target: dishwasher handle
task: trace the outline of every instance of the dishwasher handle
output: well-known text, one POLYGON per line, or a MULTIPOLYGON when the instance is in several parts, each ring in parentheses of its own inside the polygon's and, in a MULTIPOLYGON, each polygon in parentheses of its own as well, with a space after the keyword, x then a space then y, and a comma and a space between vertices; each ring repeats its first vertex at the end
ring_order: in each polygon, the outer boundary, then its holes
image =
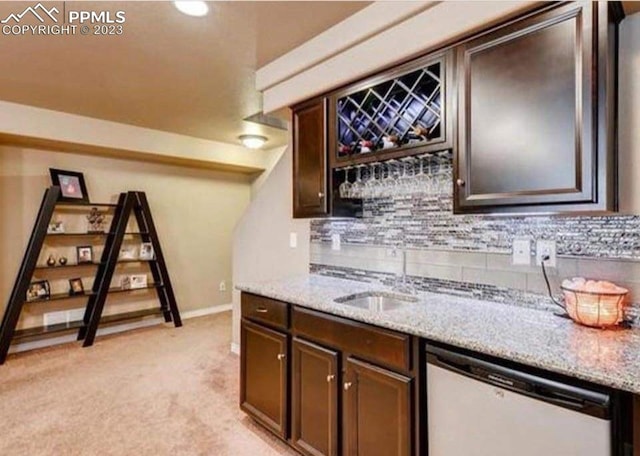
POLYGON ((559 382, 489 362, 456 352, 429 346, 427 350, 427 362, 431 364, 474 379, 555 405, 600 418, 609 419, 611 399, 608 394, 598 392, 559 382))

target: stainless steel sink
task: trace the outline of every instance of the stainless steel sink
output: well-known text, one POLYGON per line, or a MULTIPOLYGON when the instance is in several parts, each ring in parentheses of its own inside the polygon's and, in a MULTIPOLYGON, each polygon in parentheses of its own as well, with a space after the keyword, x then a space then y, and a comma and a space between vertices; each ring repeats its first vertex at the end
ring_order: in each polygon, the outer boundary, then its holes
POLYGON ((389 292, 379 292, 364 292, 341 297, 334 300, 334 302, 373 311, 381 312, 393 310, 405 307, 418 301, 417 297, 389 292))

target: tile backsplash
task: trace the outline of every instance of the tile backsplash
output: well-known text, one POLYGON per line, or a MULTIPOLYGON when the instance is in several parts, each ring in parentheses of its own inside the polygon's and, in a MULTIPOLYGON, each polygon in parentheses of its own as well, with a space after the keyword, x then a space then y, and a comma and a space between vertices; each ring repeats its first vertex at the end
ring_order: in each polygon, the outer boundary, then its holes
MULTIPOLYGON (((535 239, 556 240, 559 267, 550 270, 553 292, 558 295, 561 280, 566 277, 580 276, 611 280, 630 289, 632 302, 640 302, 640 216, 628 215, 590 216, 514 216, 452 215, 452 193, 437 195, 418 193, 364 200, 363 219, 324 219, 311 221, 311 270, 317 273, 385 282, 402 271, 398 258, 393 256, 393 248, 407 248, 408 273, 422 288, 529 306, 549 306, 549 301, 540 268, 535 266, 535 239), (511 266, 512 241, 517 238, 532 239, 532 266, 511 266), (342 248, 338 251, 331 249, 331 239, 334 234, 340 234, 342 248)), ((639 313, 637 305, 633 304, 629 314, 633 317, 639 313)))
POLYGON ((350 244, 387 245, 401 245, 412 248, 503 253, 510 253, 513 238, 523 238, 556 240, 558 255, 594 258, 640 259, 640 216, 630 215, 584 216, 511 216, 453 215, 451 194, 435 196, 424 194, 413 194, 364 201, 364 217, 360 219, 342 219, 314 220, 311 224, 311 242, 330 242, 332 234, 341 234, 342 242, 350 244))

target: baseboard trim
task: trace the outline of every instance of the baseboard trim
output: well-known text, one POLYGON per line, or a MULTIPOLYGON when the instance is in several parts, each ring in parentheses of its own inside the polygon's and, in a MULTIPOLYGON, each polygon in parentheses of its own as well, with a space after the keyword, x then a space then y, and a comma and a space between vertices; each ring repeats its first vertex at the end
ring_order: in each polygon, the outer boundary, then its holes
POLYGON ((239 355, 240 353, 240 345, 237 343, 233 343, 232 341, 230 350, 232 354, 239 355))
MULTIPOLYGON (((68 343, 75 342, 77 337, 76 333, 62 336, 12 345, 8 353, 16 353, 68 343)), ((97 336, 113 334, 156 325, 165 323, 163 318, 160 317, 156 318, 148 318, 143 320, 106 327, 98 329, 97 336)), ((232 304, 221 305, 181 312, 181 316, 183 320, 232 311, 232 304)))

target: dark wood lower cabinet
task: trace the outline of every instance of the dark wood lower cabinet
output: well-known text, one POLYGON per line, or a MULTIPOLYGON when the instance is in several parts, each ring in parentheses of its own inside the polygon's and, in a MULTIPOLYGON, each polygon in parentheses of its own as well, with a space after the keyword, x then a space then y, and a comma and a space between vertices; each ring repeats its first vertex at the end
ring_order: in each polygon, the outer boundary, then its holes
POLYGON ((250 414, 264 425, 281 437, 286 439, 288 427, 288 379, 287 358, 288 352, 287 335, 243 320, 241 326, 241 368, 240 403, 241 409, 250 414))
POLYGON ((339 455, 338 424, 339 353, 299 339, 294 339, 292 343, 292 430, 291 439, 293 446, 305 455, 318 456, 335 456, 339 455))
POLYGON ((346 362, 343 382, 343 416, 344 454, 350 456, 408 456, 412 454, 412 400, 412 379, 396 373, 349 357, 346 362))

